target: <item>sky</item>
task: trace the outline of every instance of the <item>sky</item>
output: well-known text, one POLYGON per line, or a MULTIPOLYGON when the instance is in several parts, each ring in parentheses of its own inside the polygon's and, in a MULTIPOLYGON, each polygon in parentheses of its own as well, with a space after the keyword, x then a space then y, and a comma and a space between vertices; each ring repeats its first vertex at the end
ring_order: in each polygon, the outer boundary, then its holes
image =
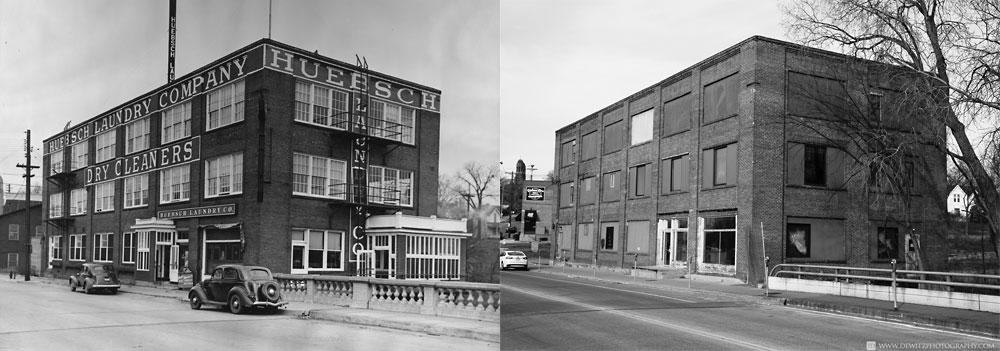
MULTIPOLYGON (((270 38, 352 64, 356 54, 365 57, 371 69, 442 90, 440 173, 452 175, 468 162, 499 166, 502 172, 513 172, 517 159, 523 159, 535 179, 542 179, 553 169, 555 131, 756 34, 785 40, 776 1, 653 1, 399 0, 337 1, 274 0, 271 4, 270 38)), ((166 83, 168 1, 142 1, 0 0, 0 174, 7 183, 24 183, 17 163, 24 163, 24 131, 30 129, 33 149, 32 164, 41 164, 42 140, 62 131, 67 124, 76 125, 166 83)), ((177 78, 268 35, 268 0, 178 1, 177 78)))

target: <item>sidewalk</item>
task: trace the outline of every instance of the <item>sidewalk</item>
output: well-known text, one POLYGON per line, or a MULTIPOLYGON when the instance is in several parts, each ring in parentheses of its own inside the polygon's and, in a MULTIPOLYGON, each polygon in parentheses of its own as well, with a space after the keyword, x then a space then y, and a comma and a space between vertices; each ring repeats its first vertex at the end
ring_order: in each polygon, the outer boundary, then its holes
POLYGON ((615 283, 640 285, 667 290, 687 290, 690 283, 690 289, 705 292, 717 297, 760 304, 789 306, 799 308, 894 322, 991 337, 1000 338, 1000 315, 994 313, 914 304, 901 304, 898 310, 893 310, 893 302, 821 294, 771 290, 769 296, 765 296, 765 290, 749 286, 736 279, 710 276, 693 275, 691 280, 680 278, 672 279, 668 278, 660 279, 637 277, 618 271, 566 266, 551 266, 544 264, 540 267, 534 262, 530 262, 531 271, 584 279, 589 279, 615 283))
MULTIPOLYGON (((496 322, 385 311, 349 308, 330 305, 299 302, 291 301, 285 308, 285 314, 295 315, 301 318, 314 319, 351 324, 411 331, 435 335, 465 338, 500 343, 500 324, 496 322)), ((187 289, 152 287, 124 285, 119 289, 119 293, 134 294, 174 299, 185 303, 184 308, 188 308, 187 289)), ((22 275, 16 279, 16 283, 35 284, 48 284, 65 286, 68 293, 69 289, 66 280, 32 276, 30 281, 24 281, 22 275)))

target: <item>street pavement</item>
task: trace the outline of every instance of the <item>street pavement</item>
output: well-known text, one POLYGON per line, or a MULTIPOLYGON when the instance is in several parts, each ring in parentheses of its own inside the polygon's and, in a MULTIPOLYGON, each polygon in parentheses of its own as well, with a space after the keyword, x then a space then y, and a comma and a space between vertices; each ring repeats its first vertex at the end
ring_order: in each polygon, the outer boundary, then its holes
MULTIPOLYGON (((286 307, 286 313, 292 313, 303 318, 335 322, 355 325, 381 327, 435 335, 448 336, 499 343, 500 339, 500 327, 498 322, 483 321, 468 319, 374 310, 349 308, 330 305, 291 301, 286 307)), ((123 285, 118 293, 143 295, 155 297, 175 299, 186 303, 188 290, 169 287, 154 287, 123 285)), ((18 276, 17 283, 63 285, 68 289, 67 280, 33 276, 30 281, 23 281, 23 276, 18 276)))
POLYGON ((893 302, 822 294, 771 290, 765 295, 766 290, 749 286, 736 279, 710 276, 692 275, 691 279, 684 278, 662 279, 636 277, 624 271, 558 265, 551 266, 542 261, 540 266, 536 261, 529 261, 531 271, 582 279, 586 279, 631 285, 638 285, 669 290, 697 291, 729 299, 768 305, 780 305, 804 309, 900 323, 942 330, 955 331, 968 334, 1000 338, 1000 315, 995 313, 913 304, 900 304, 898 310, 893 310, 893 302))

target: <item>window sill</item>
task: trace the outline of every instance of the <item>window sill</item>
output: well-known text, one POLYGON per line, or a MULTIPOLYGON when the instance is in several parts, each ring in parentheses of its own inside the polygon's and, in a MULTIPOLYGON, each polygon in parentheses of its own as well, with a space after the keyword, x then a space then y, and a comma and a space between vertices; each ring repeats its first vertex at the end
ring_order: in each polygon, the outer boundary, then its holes
POLYGON ((815 190, 836 191, 841 192, 845 192, 848 190, 845 188, 833 188, 824 186, 808 185, 789 184, 785 187, 791 188, 806 189, 815 190))
POLYGON ((190 202, 190 201, 189 197, 188 199, 179 200, 167 202, 160 202, 159 205, 168 205, 181 204, 190 202))
MULTIPOLYGON (((205 133, 206 133, 214 131, 235 125, 240 124, 242 124, 245 120, 246 109, 245 111, 244 109, 244 120, 234 121, 230 123, 225 125, 221 125, 213 128, 208 127, 206 122, 206 126, 205 133)), ((207 123, 207 111, 206 113, 206 117, 205 118, 207 123)))
POLYGON ((630 148, 633 148, 646 145, 652 143, 653 139, 648 139, 650 140, 645 140, 641 142, 629 145, 630 148))
POLYGON ((114 211, 114 209, 109 209, 107 210, 96 210, 93 212, 95 215, 100 214, 109 213, 113 213, 114 211))
POLYGON ((712 121, 704 122, 703 121, 702 126, 706 126, 723 121, 727 120, 731 118, 737 117, 740 115, 738 114, 735 114, 728 116, 717 119, 712 121))
POLYGON ((147 204, 143 205, 142 205, 130 207, 124 207, 123 210, 127 210, 142 209, 149 208, 149 205, 147 204))
POLYGON ((214 199, 227 198, 231 198, 238 197, 242 195, 242 191, 238 193, 228 193, 219 195, 215 195, 209 196, 210 195, 205 195, 204 199, 207 200, 214 199))
POLYGON ((708 188, 703 188, 700 190, 705 191, 720 190, 724 189, 735 188, 738 186, 736 185, 730 185, 726 184, 728 185, 721 185, 715 186, 708 188))
POLYGON ((682 190, 680 191, 673 191, 661 194, 661 196, 668 196, 681 195, 689 193, 690 192, 686 190, 682 190))
POLYGON ((690 129, 691 128, 686 129, 674 132, 670 132, 670 133, 663 136, 662 138, 667 138, 679 135, 687 132, 691 130, 690 129))

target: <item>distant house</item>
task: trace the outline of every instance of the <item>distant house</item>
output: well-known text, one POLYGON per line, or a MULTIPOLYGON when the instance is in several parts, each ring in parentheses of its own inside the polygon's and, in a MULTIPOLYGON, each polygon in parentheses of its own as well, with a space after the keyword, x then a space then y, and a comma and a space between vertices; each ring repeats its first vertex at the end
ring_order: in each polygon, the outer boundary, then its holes
POLYGON ((965 217, 968 213, 974 203, 974 194, 972 194, 971 190, 967 191, 967 189, 960 185, 956 185, 950 192, 947 199, 947 208, 948 212, 965 217))

